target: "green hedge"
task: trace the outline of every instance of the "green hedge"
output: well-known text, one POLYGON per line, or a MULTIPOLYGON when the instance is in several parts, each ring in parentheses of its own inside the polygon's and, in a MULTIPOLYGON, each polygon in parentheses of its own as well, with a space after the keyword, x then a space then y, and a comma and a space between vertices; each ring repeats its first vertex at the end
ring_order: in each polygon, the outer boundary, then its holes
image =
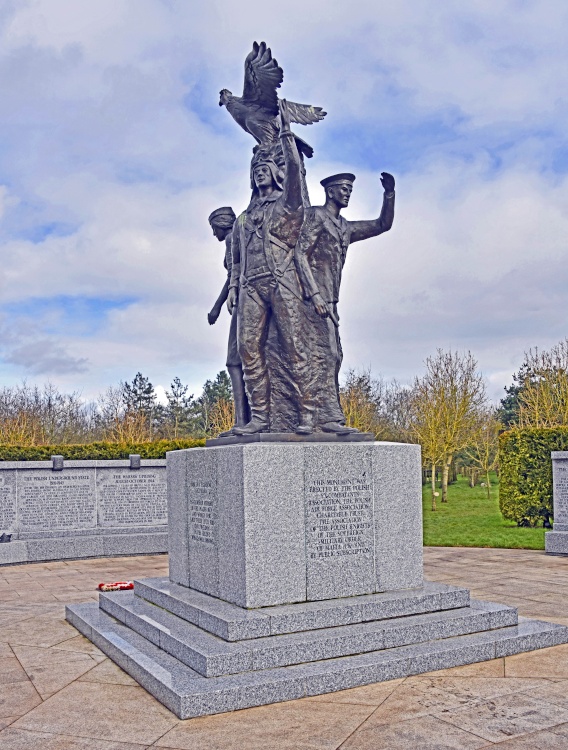
POLYGON ((0 461, 31 461, 50 460, 52 455, 61 455, 68 460, 101 460, 128 459, 130 454, 139 454, 142 459, 164 459, 167 451, 205 446, 205 439, 180 439, 178 440, 162 440, 153 442, 122 444, 103 442, 84 444, 28 446, 0 445, 0 461))
POLYGON ((521 525, 535 526, 539 522, 553 515, 553 493, 551 451, 558 450, 568 450, 568 427, 560 427, 548 429, 514 429, 500 435, 499 468, 500 489, 499 494, 501 512, 504 517, 521 525))

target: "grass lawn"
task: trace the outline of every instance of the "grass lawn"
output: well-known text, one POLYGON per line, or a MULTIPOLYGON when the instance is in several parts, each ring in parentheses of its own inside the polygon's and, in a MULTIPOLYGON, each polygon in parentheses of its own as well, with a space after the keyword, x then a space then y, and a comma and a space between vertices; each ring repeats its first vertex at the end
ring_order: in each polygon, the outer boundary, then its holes
POLYGON ((496 475, 492 474, 491 500, 487 500, 486 489, 479 486, 470 489, 467 478, 459 476, 456 484, 450 485, 448 491, 448 503, 441 504, 440 497, 437 498, 437 509, 434 513, 431 509, 431 490, 429 484, 423 488, 423 537, 425 546, 449 546, 544 549, 544 528, 518 528, 515 523, 504 520, 499 510, 498 493, 498 481, 496 475))

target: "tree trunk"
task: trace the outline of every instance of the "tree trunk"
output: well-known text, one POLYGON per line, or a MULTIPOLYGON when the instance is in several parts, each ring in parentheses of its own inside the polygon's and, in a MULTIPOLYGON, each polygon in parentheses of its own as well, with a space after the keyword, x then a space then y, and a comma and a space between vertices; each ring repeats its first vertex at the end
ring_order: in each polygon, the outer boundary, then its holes
POLYGON ((489 470, 487 470, 486 473, 486 483, 487 499, 489 500, 491 499, 490 490, 491 487, 489 475, 489 470))
POLYGON ((436 502, 436 494, 435 496, 436 488, 436 465, 437 464, 433 463, 431 469, 432 469, 431 476, 431 480, 432 502, 432 511, 437 511, 436 502))
POLYGON ((448 503, 447 494, 448 487, 449 471, 450 467, 452 458, 450 457, 445 460, 443 464, 442 479, 442 503, 448 503))

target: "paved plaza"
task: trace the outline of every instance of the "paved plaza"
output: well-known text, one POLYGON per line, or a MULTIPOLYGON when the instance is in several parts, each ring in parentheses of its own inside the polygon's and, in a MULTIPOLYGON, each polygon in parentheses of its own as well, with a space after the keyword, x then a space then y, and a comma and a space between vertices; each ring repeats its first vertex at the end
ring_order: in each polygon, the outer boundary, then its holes
MULTIPOLYGON (((305 699, 181 722, 64 621, 64 604, 96 600, 98 582, 167 575, 167 555, 138 557, 97 559, 0 567, 0 749, 5 750, 39 749, 44 750, 137 750, 153 747, 187 750, 407 750, 474 750, 495 745, 503 750, 568 750, 568 645, 305 699)), ((537 551, 451 548, 425 548, 426 579, 470 587, 473 596, 519 607, 519 615, 568 624, 568 558, 547 556, 537 551)))

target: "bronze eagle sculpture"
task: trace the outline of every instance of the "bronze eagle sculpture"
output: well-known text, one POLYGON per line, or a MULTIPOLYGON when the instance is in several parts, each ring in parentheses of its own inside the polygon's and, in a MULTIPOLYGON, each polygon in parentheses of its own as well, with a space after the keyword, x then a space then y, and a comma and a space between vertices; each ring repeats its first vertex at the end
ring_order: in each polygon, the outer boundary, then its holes
MULTIPOLYGON (((234 96, 228 89, 221 89, 219 106, 225 106, 235 121, 247 132, 252 135, 261 147, 269 146, 277 140, 280 128, 277 90, 283 81, 283 71, 264 42, 258 43, 254 42, 252 50, 246 58, 243 97, 234 96)), ((320 107, 296 103, 286 100, 291 122, 308 125, 322 120, 327 113, 320 107)), ((313 155, 313 148, 295 135, 298 150, 309 158, 313 155)))

